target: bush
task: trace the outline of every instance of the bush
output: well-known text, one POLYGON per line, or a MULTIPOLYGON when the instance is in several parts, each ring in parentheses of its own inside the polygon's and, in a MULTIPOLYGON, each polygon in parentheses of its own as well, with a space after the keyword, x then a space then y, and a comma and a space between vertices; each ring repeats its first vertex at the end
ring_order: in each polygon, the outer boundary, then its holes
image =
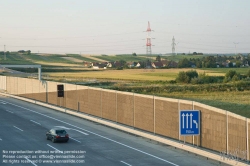
POLYGON ((192 70, 185 72, 183 71, 179 72, 179 73, 176 79, 176 82, 183 83, 190 83, 191 81, 191 79, 196 78, 198 77, 198 73, 194 70, 192 70))
POLYGON ((178 83, 174 80, 170 80, 169 83, 171 84, 173 84, 178 83))
POLYGON ((191 71, 187 71, 186 74, 189 78, 191 80, 193 78, 198 77, 198 74, 196 70, 189 70, 191 71))
POLYGON ((230 70, 226 73, 225 77, 228 78, 232 79, 234 76, 235 75, 238 73, 234 70, 230 70))
POLYGON ((179 73, 176 79, 176 82, 183 83, 189 83, 189 78, 184 71, 183 71, 179 72, 179 73))
POLYGON ((201 78, 195 77, 196 78, 192 78, 191 81, 192 84, 203 84, 204 82, 201 78))
POLYGON ((122 65, 121 67, 117 67, 117 70, 123 70, 123 69, 122 65))
POLYGON ((250 71, 249 69, 246 75, 248 77, 250 77, 250 71))
POLYGON ((235 75, 232 77, 232 81, 239 81, 240 79, 238 75, 235 75))

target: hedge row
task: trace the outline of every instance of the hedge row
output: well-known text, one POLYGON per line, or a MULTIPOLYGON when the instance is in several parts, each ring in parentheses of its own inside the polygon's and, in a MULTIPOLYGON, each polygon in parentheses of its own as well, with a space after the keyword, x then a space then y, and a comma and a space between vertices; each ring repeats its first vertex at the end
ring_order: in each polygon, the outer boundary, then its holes
POLYGON ((216 84, 211 84, 193 85, 189 85, 191 84, 185 85, 175 85, 155 86, 148 86, 140 87, 136 86, 130 87, 120 86, 116 86, 113 88, 111 89, 122 91, 132 92, 139 93, 154 93, 169 92, 167 93, 176 92, 204 92, 202 91, 211 92, 216 92, 221 91, 219 92, 228 91, 239 91, 250 90, 250 81, 239 81, 237 82, 232 83, 216 84))

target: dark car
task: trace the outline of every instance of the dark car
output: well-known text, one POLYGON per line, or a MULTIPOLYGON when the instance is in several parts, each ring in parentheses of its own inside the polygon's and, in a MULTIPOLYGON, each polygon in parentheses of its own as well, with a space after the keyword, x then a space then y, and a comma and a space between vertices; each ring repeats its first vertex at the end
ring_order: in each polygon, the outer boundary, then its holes
POLYGON ((65 130, 66 129, 56 128, 52 128, 51 130, 46 133, 47 140, 52 140, 53 143, 58 142, 62 142, 60 141, 64 142, 68 142, 69 138, 69 136, 65 130))

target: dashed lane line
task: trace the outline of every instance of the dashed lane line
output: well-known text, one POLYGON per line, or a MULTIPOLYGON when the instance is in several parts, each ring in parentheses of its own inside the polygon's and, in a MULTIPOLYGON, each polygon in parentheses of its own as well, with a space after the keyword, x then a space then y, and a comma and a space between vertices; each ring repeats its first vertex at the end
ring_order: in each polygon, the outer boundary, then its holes
POLYGON ((39 125, 41 125, 41 124, 35 121, 31 120, 29 121, 33 121, 31 122, 35 123, 39 125))
POLYGON ((120 161, 126 165, 131 166, 133 166, 123 161, 120 161))
POLYGON ((23 131, 23 130, 15 126, 12 126, 21 131, 23 131))
MULTIPOLYGON (((134 150, 136 151, 152 157, 154 158, 170 164, 175 166, 179 166, 179 165, 169 161, 156 156, 151 154, 138 149, 132 147, 127 145, 111 139, 106 137, 90 131, 85 129, 83 129, 81 128, 66 122, 62 121, 58 119, 54 118, 51 117, 35 111, 29 109, 12 103, 6 102, 7 103, 13 105, 17 107, 22 108, 31 112, 33 112, 49 118, 56 120, 74 127, 79 129, 83 130, 92 134, 100 137, 113 142, 121 145, 134 150)), ((49 146, 51 145, 46 144, 49 146)), ((87 132, 86 134, 88 135, 87 132)))

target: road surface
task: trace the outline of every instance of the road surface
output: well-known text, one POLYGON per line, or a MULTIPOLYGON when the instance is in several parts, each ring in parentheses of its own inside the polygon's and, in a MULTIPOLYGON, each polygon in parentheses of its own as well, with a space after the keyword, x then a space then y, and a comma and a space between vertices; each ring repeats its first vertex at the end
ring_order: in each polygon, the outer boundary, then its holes
POLYGON ((0 96, 0 166, 20 166, 37 166, 44 165, 53 166, 51 165, 60 166, 76 165, 87 166, 150 166, 201 166, 205 166, 220 165, 218 161, 208 160, 206 158, 173 148, 173 147, 157 143, 141 137, 136 136, 83 119, 60 112, 15 99, 0 96), (68 131, 70 138, 69 143, 53 143, 45 137, 46 131, 56 126, 64 127, 68 131))

